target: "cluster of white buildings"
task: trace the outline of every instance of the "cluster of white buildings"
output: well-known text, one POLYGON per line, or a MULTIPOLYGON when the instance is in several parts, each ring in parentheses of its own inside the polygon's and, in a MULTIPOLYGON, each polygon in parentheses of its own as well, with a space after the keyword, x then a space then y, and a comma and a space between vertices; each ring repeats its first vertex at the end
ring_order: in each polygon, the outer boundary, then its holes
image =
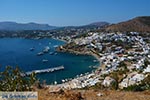
POLYGON ((129 74, 128 74, 126 78, 123 79, 123 80, 119 85, 120 88, 122 89, 122 88, 130 86, 135 84, 139 84, 145 77, 145 75, 143 74, 138 74, 137 72, 133 72, 129 74))
POLYGON ((54 85, 50 86, 49 85, 50 91, 51 92, 55 92, 56 90, 65 89, 72 89, 83 88, 89 86, 94 86, 96 83, 101 82, 99 78, 100 77, 94 74, 96 73, 89 73, 91 74, 80 75, 82 76, 73 79, 64 83, 53 86, 54 85))
POLYGON ((88 50, 93 50, 97 49, 96 53, 98 54, 99 58, 100 61, 101 59, 101 64, 105 65, 105 67, 99 69, 101 69, 102 70, 98 70, 90 74, 79 77, 74 79, 70 81, 59 85, 59 86, 67 89, 82 88, 86 87, 87 86, 92 86, 99 82, 103 85, 105 86, 109 86, 114 80, 113 78, 109 77, 105 77, 103 78, 102 76, 107 74, 108 76, 112 71, 118 71, 120 62, 128 62, 131 64, 127 65, 127 69, 129 70, 129 73, 123 77, 122 81, 119 84, 119 86, 122 90, 122 88, 127 87, 131 85, 138 84, 146 77, 149 72, 150 74, 150 44, 145 42, 143 37, 140 36, 139 33, 135 32, 130 32, 129 35, 125 33, 88 33, 88 36, 79 38, 72 40, 77 45, 84 45, 86 49, 89 48, 88 50), (145 65, 146 60, 148 62, 149 62, 147 66, 147 64, 145 65), (99 73, 96 72, 99 71, 99 73))

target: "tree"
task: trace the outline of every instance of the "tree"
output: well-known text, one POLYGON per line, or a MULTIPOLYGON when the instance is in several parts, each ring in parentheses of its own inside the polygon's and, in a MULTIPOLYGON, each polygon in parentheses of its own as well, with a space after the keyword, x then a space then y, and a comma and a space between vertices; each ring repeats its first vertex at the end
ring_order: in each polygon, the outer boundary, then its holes
POLYGON ((31 86, 35 83, 36 79, 35 73, 33 73, 29 76, 24 76, 23 73, 19 68, 20 67, 13 68, 9 66, 8 65, 4 71, 0 73, 0 91, 28 91, 32 90, 31 86))

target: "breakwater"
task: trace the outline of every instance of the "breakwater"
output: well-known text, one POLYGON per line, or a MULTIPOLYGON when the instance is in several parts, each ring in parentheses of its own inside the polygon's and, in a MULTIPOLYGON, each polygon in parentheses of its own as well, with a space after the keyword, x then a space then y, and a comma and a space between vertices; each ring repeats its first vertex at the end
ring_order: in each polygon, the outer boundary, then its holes
POLYGON ((58 66, 60 67, 49 68, 45 69, 37 70, 30 71, 25 73, 27 75, 29 75, 33 73, 37 74, 44 73, 55 72, 53 71, 63 70, 64 68, 64 66, 58 66))

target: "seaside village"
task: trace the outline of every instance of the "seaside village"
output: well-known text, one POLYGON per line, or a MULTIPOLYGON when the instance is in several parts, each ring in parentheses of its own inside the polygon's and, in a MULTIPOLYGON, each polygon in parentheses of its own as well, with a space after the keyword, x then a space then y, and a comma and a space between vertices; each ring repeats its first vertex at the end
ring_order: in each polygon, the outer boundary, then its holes
POLYGON ((100 66, 95 70, 94 70, 90 73, 88 73, 82 74, 73 79, 69 80, 62 80, 62 84, 58 84, 52 85, 49 86, 50 90, 50 92, 56 92, 60 90, 61 89, 69 89, 84 88, 92 86, 99 84, 105 87, 110 87, 112 83, 117 82, 118 84, 118 88, 121 89, 125 88, 132 85, 137 85, 141 83, 150 73, 150 42, 148 38, 145 38, 140 35, 140 33, 136 32, 130 32, 126 33, 88 33, 87 35, 76 38, 70 39, 68 40, 68 44, 60 47, 61 51, 66 51, 66 50, 71 52, 73 51, 92 55, 96 57, 100 62, 100 66))

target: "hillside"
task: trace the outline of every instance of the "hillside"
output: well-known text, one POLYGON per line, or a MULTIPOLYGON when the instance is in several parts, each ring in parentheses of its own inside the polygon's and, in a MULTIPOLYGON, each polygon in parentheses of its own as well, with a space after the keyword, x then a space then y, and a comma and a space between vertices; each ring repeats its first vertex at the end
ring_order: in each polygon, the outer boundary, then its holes
POLYGON ((130 31, 145 32, 150 32, 150 16, 144 16, 142 17, 137 17, 128 21, 122 22, 121 22, 117 24, 112 25, 106 28, 107 31, 118 31, 123 32, 130 31))
POLYGON ((93 26, 102 27, 107 26, 111 23, 105 22, 96 22, 92 23, 86 26, 93 26))
POLYGON ((68 90, 62 91, 59 93, 49 93, 49 91, 45 89, 39 89, 41 90, 37 90, 39 94, 39 100, 150 100, 150 93, 149 91, 137 92, 131 92, 123 91, 107 90, 91 90, 93 89, 85 90, 68 90), (100 96, 97 94, 101 94, 100 96))
POLYGON ((68 26, 57 28, 62 30, 63 29, 64 30, 69 29, 67 30, 72 29, 89 29, 98 28, 102 28, 108 26, 110 24, 107 22, 93 22, 95 23, 86 24, 88 25, 75 26, 68 26))
POLYGON ((49 30, 57 28, 56 27, 48 25, 49 24, 44 24, 30 23, 25 23, 25 24, 13 22, 0 22, 0 30, 14 30, 12 31, 21 30, 49 30))

